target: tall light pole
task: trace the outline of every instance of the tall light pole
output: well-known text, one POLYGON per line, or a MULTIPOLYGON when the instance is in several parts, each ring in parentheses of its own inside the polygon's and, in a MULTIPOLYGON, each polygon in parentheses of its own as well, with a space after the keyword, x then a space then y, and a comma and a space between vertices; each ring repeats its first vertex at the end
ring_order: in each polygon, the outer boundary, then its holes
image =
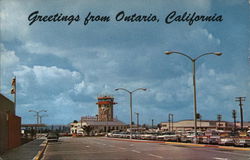
POLYGON ((130 96, 130 139, 132 139, 132 112, 133 114, 132 109, 132 94, 136 91, 141 90, 145 91, 148 89, 144 88, 138 88, 132 91, 126 90, 128 89, 120 88, 116 88, 115 91, 122 90, 128 92, 130 96))
POLYGON ((165 51, 167 52, 163 52, 167 55, 173 54, 174 53, 179 54, 186 57, 190 60, 191 60, 192 64, 193 81, 193 85, 194 101, 194 127, 195 137, 194 142, 197 143, 197 111, 196 94, 196 82, 195 77, 196 69, 195 64, 196 60, 197 60, 202 57, 208 55, 213 55, 220 56, 223 54, 220 52, 215 52, 205 53, 200 55, 195 58, 193 58, 188 55, 187 54, 175 51, 165 51))
POLYGON ((168 117, 169 125, 169 133, 170 131, 170 126, 172 131, 173 131, 173 115, 174 114, 169 113, 168 117), (172 128, 171 126, 172 125, 172 128), (171 124, 171 123, 172 123, 172 124, 171 124))
POLYGON ((37 111, 33 110, 29 110, 29 112, 35 112, 36 114, 37 122, 36 133, 38 131, 39 117, 40 117, 39 114, 41 112, 47 112, 47 110, 43 110, 37 111))
POLYGON ((41 115, 39 116, 40 120, 40 124, 42 124, 42 117, 48 117, 48 115, 41 115))

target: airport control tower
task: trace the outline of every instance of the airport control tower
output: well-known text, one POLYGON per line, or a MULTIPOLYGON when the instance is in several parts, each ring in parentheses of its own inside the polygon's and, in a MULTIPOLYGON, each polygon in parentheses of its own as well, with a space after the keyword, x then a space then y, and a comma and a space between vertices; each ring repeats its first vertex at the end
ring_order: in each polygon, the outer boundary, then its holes
POLYGON ((106 95, 103 96, 99 96, 98 99, 97 97, 98 101, 96 104, 98 105, 98 121, 113 121, 113 105, 118 103, 114 102, 114 97, 106 95))

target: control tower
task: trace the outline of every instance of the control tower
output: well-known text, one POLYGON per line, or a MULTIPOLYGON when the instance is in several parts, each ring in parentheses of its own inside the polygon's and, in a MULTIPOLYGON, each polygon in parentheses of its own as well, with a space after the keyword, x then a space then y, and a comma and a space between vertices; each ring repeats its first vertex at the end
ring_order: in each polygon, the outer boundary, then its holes
POLYGON ((113 105, 118 103, 114 102, 114 97, 106 95, 103 96, 99 96, 98 99, 97 97, 98 101, 96 104, 98 105, 98 118, 97 116, 98 121, 113 121, 113 105))

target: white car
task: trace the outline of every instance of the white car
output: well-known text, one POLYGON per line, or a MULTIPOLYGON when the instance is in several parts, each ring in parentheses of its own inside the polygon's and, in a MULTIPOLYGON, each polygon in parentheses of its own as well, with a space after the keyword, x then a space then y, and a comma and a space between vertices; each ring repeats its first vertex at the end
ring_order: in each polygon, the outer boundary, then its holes
POLYGON ((250 138, 236 138, 234 139, 235 143, 235 146, 239 146, 246 147, 250 146, 250 138))
POLYGON ((218 143, 218 144, 223 145, 234 145, 234 139, 232 138, 226 137, 224 138, 220 138, 219 142, 218 143))

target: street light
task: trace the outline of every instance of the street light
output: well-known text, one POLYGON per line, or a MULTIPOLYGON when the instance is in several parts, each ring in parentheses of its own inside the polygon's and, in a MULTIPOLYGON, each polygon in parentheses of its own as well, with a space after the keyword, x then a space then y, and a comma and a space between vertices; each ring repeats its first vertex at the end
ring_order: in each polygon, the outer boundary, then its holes
POLYGON ((33 110, 29 110, 29 112, 35 112, 36 114, 37 120, 37 124, 39 124, 39 113, 42 112, 47 112, 47 110, 43 110, 37 111, 33 110))
POLYGON ((41 115, 39 116, 40 118, 40 124, 42 124, 42 117, 48 117, 48 115, 41 115))
POLYGON ((36 133, 38 131, 39 117, 40 117, 39 114, 41 112, 47 112, 47 110, 43 110, 37 111, 33 110, 29 110, 29 112, 35 112, 36 114, 37 122, 36 133))
POLYGON ((173 114, 169 113, 168 117, 169 119, 168 118, 169 124, 169 133, 170 131, 170 123, 171 121, 172 125, 171 129, 173 133, 173 114))
POLYGON ((132 96, 133 92, 140 90, 146 91, 148 89, 144 88, 138 88, 132 91, 126 90, 128 89, 120 88, 116 88, 115 91, 122 90, 128 92, 130 96, 130 139, 132 139, 132 96))
POLYGON ((196 144, 197 140, 197 111, 196 94, 196 88, 195 71, 195 64, 196 60, 197 60, 202 57, 208 55, 213 55, 220 56, 223 54, 220 52, 213 52, 205 53, 200 55, 195 58, 193 58, 186 54, 180 52, 174 51, 165 51, 167 52, 163 52, 167 55, 173 54, 174 53, 179 54, 188 58, 188 59, 192 61, 192 65, 193 79, 193 84, 194 100, 194 124, 195 140, 194 140, 196 144))

